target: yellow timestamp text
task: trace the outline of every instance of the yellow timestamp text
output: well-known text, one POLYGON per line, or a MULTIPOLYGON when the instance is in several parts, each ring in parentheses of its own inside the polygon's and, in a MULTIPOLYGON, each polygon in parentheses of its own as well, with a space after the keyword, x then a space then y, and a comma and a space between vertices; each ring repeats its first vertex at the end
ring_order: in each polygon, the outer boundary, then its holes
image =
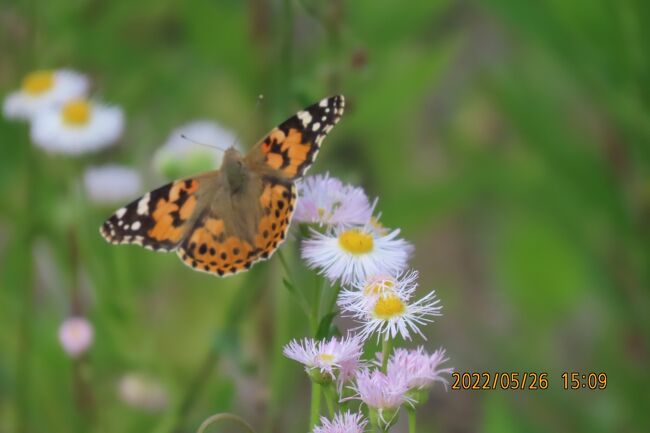
POLYGON ((574 371, 572 372, 563 372, 561 376, 563 381, 563 389, 568 390, 575 390, 582 389, 595 390, 597 389, 602 390, 607 387, 607 374, 603 372, 598 373, 592 372, 583 373, 574 371))
POLYGON ((453 372, 451 390, 547 390, 549 385, 548 373, 543 372, 453 372))

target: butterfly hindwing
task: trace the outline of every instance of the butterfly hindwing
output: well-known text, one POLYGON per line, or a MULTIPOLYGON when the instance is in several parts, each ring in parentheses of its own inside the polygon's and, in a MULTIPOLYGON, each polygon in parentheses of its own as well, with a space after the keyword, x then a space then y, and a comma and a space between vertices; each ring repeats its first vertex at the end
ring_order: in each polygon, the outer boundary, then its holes
POLYGON ((100 232, 105 239, 114 244, 137 244, 153 250, 162 251, 170 251, 175 249, 182 240, 197 205, 197 198, 196 193, 199 187, 199 179, 185 179, 170 183, 148 193, 124 207, 117 210, 100 228, 100 232))
MULTIPOLYGON (((253 243, 234 233, 230 232, 224 220, 220 218, 216 211, 211 211, 197 219, 187 237, 178 248, 177 254, 185 264, 195 269, 221 276, 232 275, 250 268, 255 262, 269 258, 284 240, 286 236, 295 206, 297 195, 295 185, 291 182, 266 177, 263 181, 262 192, 258 199, 261 210, 261 214, 253 243)), ((211 209, 219 208, 218 204, 211 209)))
POLYGON ((263 155, 263 162, 273 170, 277 170, 289 179, 295 179, 303 176, 314 160, 320 148, 322 141, 340 119, 344 111, 345 101, 343 95, 331 96, 300 111, 271 131, 251 152, 251 158, 258 158, 260 151, 263 155))

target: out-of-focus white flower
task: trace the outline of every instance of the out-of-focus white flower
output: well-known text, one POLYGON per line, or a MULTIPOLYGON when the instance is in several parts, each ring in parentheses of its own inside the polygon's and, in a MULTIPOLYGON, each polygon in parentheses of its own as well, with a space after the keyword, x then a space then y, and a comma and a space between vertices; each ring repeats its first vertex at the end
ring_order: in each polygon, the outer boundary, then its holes
POLYGON ((85 170, 84 177, 84 186, 87 194, 91 201, 101 204, 112 204, 135 198, 141 192, 142 184, 140 176, 137 171, 125 166, 111 164, 97 167, 90 167, 85 170))
POLYGON ((372 275, 367 277, 365 281, 354 283, 354 289, 342 289, 337 301, 338 305, 344 309, 351 305, 368 308, 372 307, 380 297, 392 293, 407 299, 413 294, 417 287, 418 271, 411 270, 403 272, 396 277, 389 275, 372 275))
POLYGON ((340 339, 333 337, 329 340, 318 341, 313 339, 294 340, 284 347, 282 354, 305 365, 305 369, 311 378, 318 383, 328 383, 333 380, 337 381, 340 387, 348 380, 354 377, 359 366, 363 348, 363 342, 355 335, 340 339))
POLYGON ((397 238, 399 230, 395 230, 388 234, 383 236, 372 230, 359 227, 347 228, 340 226, 324 234, 312 230, 312 237, 303 241, 302 248, 302 256, 311 268, 319 268, 321 274, 325 275, 332 282, 340 279, 342 284, 347 284, 365 280, 368 276, 386 274, 393 275, 397 274, 405 267, 412 248, 408 242, 397 238))
POLYGON ((86 76, 71 70, 61 69, 50 71, 36 71, 29 74, 23 79, 21 88, 7 96, 4 101, 3 110, 5 117, 12 119, 22 119, 27 120, 32 119, 35 114, 44 109, 58 106, 70 100, 80 98, 85 96, 89 86, 89 81, 86 76))
POLYGON ((371 418, 374 418, 381 423, 384 430, 395 422, 400 407, 404 404, 411 404, 411 400, 407 394, 408 388, 403 376, 399 375, 395 376, 385 374, 378 370, 364 369, 357 373, 356 381, 351 388, 357 395, 350 398, 360 400, 368 406, 371 418))
POLYGON ((172 131, 164 145, 157 150, 154 156, 154 164, 158 171, 168 178, 176 178, 199 172, 217 169, 221 165, 224 151, 210 146, 214 146, 224 149, 234 146, 241 151, 240 146, 235 144, 236 137, 235 133, 214 122, 206 120, 197 120, 183 125, 172 131))
POLYGON ((403 375, 409 389, 429 389, 436 381, 443 383, 446 388, 448 381, 443 375, 452 373, 454 368, 440 368, 440 365, 449 360, 445 355, 445 350, 441 348, 430 355, 422 347, 413 350, 409 350, 401 348, 396 349, 388 360, 388 376, 403 375))
POLYGON ((300 197, 293 219, 298 222, 334 225, 338 224, 349 225, 364 225, 369 222, 372 215, 372 207, 363 189, 348 184, 344 184, 338 179, 325 174, 306 177, 301 183, 300 190, 300 197))
POLYGON ((48 108, 40 111, 33 119, 31 127, 31 139, 38 146, 49 152, 76 155, 100 150, 116 142, 122 134, 124 126, 124 120, 122 110, 118 107, 105 105, 83 99, 75 99, 67 102, 60 107, 48 108))
POLYGON ((166 389, 157 381, 151 378, 138 373, 130 373, 123 376, 118 383, 118 392, 121 399, 126 403, 137 408, 149 411, 159 411, 165 408, 168 404, 169 399, 166 389))
POLYGON ((414 332, 426 339, 418 327, 432 322, 431 316, 440 316, 442 306, 438 305, 440 301, 434 297, 436 292, 432 291, 419 300, 413 302, 409 301, 418 286, 411 280, 408 284, 396 285, 375 297, 374 302, 369 301, 370 296, 359 296, 357 303, 345 303, 341 304, 342 308, 361 324, 358 329, 362 338, 367 338, 377 332, 378 338, 382 337, 387 340, 394 338, 399 334, 405 339, 411 340, 410 332, 414 332))
POLYGON ((84 353, 92 345, 94 334, 94 330, 92 325, 86 318, 80 317, 68 317, 61 325, 58 332, 59 340, 65 352, 72 357, 75 358, 84 353))
POLYGON ((335 414, 333 420, 331 421, 324 417, 321 417, 321 425, 314 427, 313 433, 363 433, 367 424, 367 420, 365 420, 362 414, 348 411, 344 413, 342 412, 335 414))

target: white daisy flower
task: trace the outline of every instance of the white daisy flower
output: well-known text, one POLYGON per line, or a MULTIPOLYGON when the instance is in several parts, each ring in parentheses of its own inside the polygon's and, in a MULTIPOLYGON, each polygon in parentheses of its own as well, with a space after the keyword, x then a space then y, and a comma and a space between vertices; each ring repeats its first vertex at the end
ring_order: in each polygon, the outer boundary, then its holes
POLYGON ((140 176, 138 172, 128 167, 112 164, 101 166, 87 168, 84 173, 84 186, 87 194, 91 201, 100 204, 113 204, 133 199, 142 191, 142 184, 140 176))
POLYGON ((347 184, 343 184, 339 179, 331 177, 327 173, 323 175, 317 175, 304 178, 299 189, 300 193, 300 199, 293 218, 298 222, 334 225, 338 224, 349 225, 364 225, 371 219, 373 209, 363 189, 347 184))
POLYGON ((321 426, 314 426, 313 433, 363 433, 367 424, 367 420, 365 420, 362 414, 348 411, 344 413, 342 412, 335 414, 333 420, 331 421, 324 417, 321 417, 321 426))
POLYGON ((58 332, 59 340, 65 352, 70 356, 75 358, 86 352, 93 342, 94 336, 94 329, 91 323, 86 318, 80 317, 68 317, 61 325, 58 332))
POLYGON ((350 336, 345 338, 339 339, 332 337, 329 341, 325 340, 319 341, 312 339, 294 340, 284 347, 283 354, 287 357, 303 364, 310 377, 317 383, 328 383, 335 379, 340 387, 348 380, 353 378, 359 366, 363 350, 363 343, 357 336, 350 336))
MULTIPOLYGON (((172 131, 164 145, 157 150, 153 158, 155 168, 167 178, 177 178, 193 173, 217 169, 221 164, 224 152, 220 149, 209 146, 214 146, 226 149, 236 143, 236 133, 214 122, 206 120, 198 120, 183 125, 172 131)), ((236 149, 241 150, 240 145, 235 145, 236 149)))
POLYGON ((124 126, 124 120, 122 110, 114 106, 108 106, 84 99, 73 99, 60 107, 43 109, 33 119, 31 127, 31 138, 36 145, 49 152, 76 155, 100 150, 116 142, 122 134, 124 126))
POLYGON ((20 90, 11 93, 4 99, 3 112, 6 118, 29 120, 41 110, 60 105, 72 99, 80 98, 85 96, 89 87, 89 81, 86 76, 71 70, 62 69, 51 71, 36 71, 31 73, 24 78, 20 90))
POLYGON ((325 275, 332 282, 340 279, 342 284, 347 284, 365 280, 368 276, 385 273, 392 274, 398 274, 405 266, 413 246, 401 239, 396 239, 399 233, 398 228, 383 236, 370 229, 359 227, 347 228, 340 226, 324 234, 312 230, 312 237, 303 241, 302 248, 302 256, 310 268, 319 268, 321 274, 325 275))
POLYGON ((337 302, 340 307, 344 309, 352 305, 363 305, 368 308, 375 304, 378 299, 382 296, 392 293, 396 294, 406 300, 413 294, 417 287, 418 272, 413 270, 403 272, 396 277, 389 275, 372 275, 367 277, 365 281, 358 282, 354 283, 352 289, 345 289, 341 291, 338 297, 337 302))
POLYGON ((440 316, 442 306, 438 305, 440 301, 434 297, 436 292, 432 291, 422 298, 414 302, 409 301, 417 286, 413 284, 400 286, 395 286, 390 290, 377 297, 374 302, 368 302, 367 297, 360 297, 357 303, 344 305, 343 308, 357 321, 362 324, 358 327, 360 335, 364 339, 376 333, 378 338, 382 337, 387 340, 395 338, 399 334, 405 339, 411 340, 410 332, 414 332, 426 339, 418 327, 432 322, 431 316, 440 316))

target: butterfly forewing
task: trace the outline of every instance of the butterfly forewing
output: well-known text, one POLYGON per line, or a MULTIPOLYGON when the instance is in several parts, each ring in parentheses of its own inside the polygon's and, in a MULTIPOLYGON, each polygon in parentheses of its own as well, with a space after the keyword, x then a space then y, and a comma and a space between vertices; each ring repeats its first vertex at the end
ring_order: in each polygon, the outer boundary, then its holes
POLYGON ((124 207, 117 210, 100 228, 100 232, 105 239, 114 244, 137 244, 153 250, 168 251, 174 250, 183 239, 189 222, 197 206, 197 193, 200 180, 193 178, 172 182, 148 193, 124 207))
POLYGON ((312 163, 317 155, 323 140, 339 120, 343 113, 345 105, 345 101, 342 95, 326 98, 300 111, 271 131, 249 154, 249 158, 258 158, 257 152, 261 152, 265 163, 271 168, 280 172, 289 179, 295 179, 303 176, 312 163))

